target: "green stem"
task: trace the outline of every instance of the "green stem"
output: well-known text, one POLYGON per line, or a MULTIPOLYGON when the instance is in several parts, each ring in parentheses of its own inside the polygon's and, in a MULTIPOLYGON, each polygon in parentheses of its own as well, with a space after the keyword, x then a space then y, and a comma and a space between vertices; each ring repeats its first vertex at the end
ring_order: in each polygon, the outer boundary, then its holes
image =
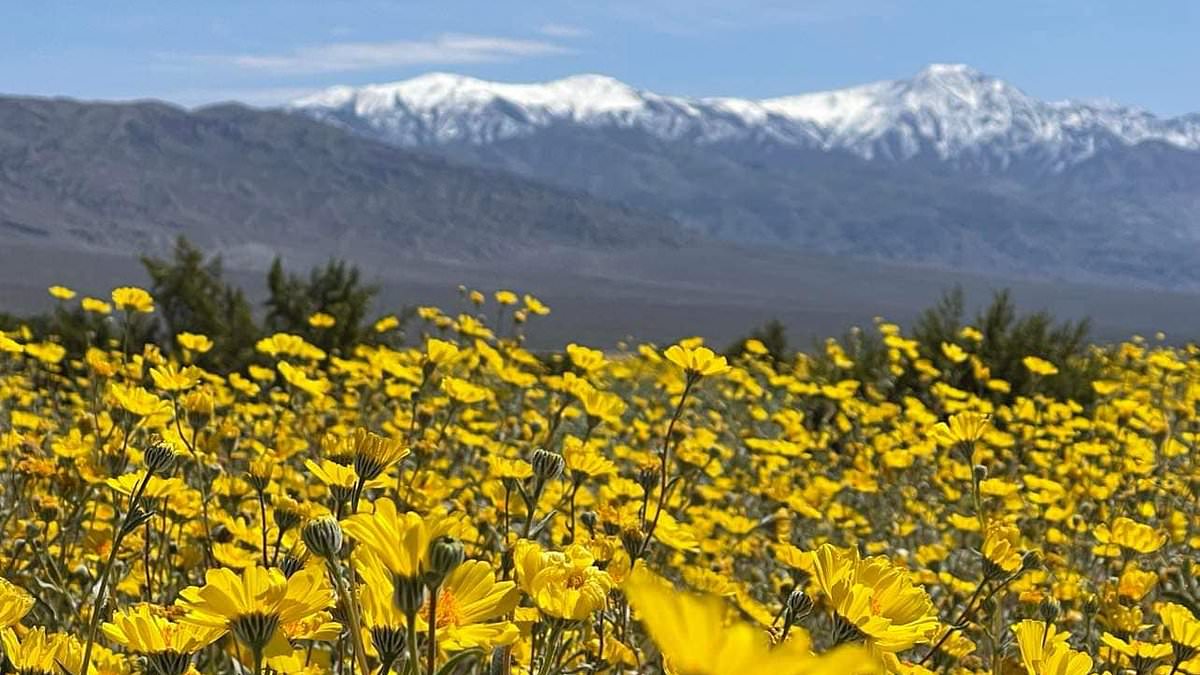
POLYGON ((661 514, 665 507, 669 477, 668 473, 671 445, 671 439, 675 427, 681 415, 688 396, 694 383, 699 379, 689 375, 677 406, 668 425, 663 443, 660 472, 660 490, 655 515, 647 530, 646 534, 638 553, 639 558, 648 550, 650 542, 657 527, 661 514))
MULTIPOLYGON (((329 558, 327 562, 327 569, 332 581, 350 620, 351 644, 360 673, 370 674, 370 670, 367 661, 366 651, 362 639, 362 626, 354 594, 347 587, 343 582, 338 563, 335 558, 329 558)), ((351 564, 349 572, 351 576, 355 573, 351 564)))
POLYGON ((439 590, 439 585, 432 585, 429 589, 430 596, 429 601, 428 633, 427 648, 427 674, 432 675, 436 672, 437 648, 436 634, 437 616, 437 605, 439 590))
POLYGON ((266 511, 265 498, 265 494, 263 490, 258 490, 258 500, 260 508, 262 551, 262 561, 264 568, 269 568, 270 564, 268 558, 268 532, 266 511))
POLYGON ((127 525, 153 474, 148 468, 142 481, 132 494, 127 511, 114 535, 112 549, 101 573, 99 586, 92 608, 92 612, 89 622, 87 637, 81 664, 80 673, 87 673, 102 607, 107 593, 109 576, 124 537, 127 525))
POLYGON ((406 627, 407 639, 408 660, 411 667, 410 669, 413 675, 419 675, 420 666, 416 624, 417 612, 407 613, 407 623, 406 627))

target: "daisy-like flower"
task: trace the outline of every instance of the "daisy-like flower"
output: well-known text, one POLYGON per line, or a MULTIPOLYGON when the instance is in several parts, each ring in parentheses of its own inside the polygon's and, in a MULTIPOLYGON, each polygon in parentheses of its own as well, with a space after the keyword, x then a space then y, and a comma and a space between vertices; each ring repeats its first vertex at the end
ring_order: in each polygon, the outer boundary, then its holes
POLYGON ((112 307, 109 303, 99 299, 91 297, 85 297, 81 302, 81 307, 84 311, 100 315, 107 315, 112 313, 112 307))
POLYGON ((1052 363, 1046 360, 1036 356, 1027 356, 1023 358, 1022 362, 1026 369, 1031 373, 1038 376, 1052 376, 1059 372, 1057 367, 1052 363))
POLYGON ((840 631, 839 642, 861 640, 878 653, 898 652, 929 640, 939 626, 938 616, 925 590, 913 582, 907 571, 880 557, 861 559, 856 549, 839 549, 827 543, 814 552, 814 577, 832 606, 840 631))
POLYGON ((360 513, 349 516, 341 523, 346 534, 360 542, 393 576, 408 579, 418 579, 427 569, 427 557, 430 542, 437 537, 448 534, 454 522, 445 518, 424 518, 416 512, 399 513, 394 502, 386 497, 374 502, 374 513, 360 513))
POLYGON ((34 603, 34 598, 27 591, 0 577, 0 628, 9 628, 20 622, 30 610, 34 603))
POLYGON ((1172 655, 1173 650, 1172 645, 1147 642, 1135 639, 1127 641, 1105 631, 1101 637, 1101 643, 1111 650, 1114 656, 1113 663, 1126 662, 1136 673, 1147 673, 1165 658, 1172 655))
POLYGON ((182 332, 176 335, 176 341, 181 348, 197 354, 202 354, 206 353, 212 349, 214 345, 213 341, 205 335, 186 332, 182 332))
POLYGON ((111 294, 113 304, 119 309, 132 312, 145 313, 150 313, 154 311, 154 302, 151 294, 141 288, 128 286, 114 289, 111 294))
POLYGON ((665 581, 640 568, 623 588, 631 606, 662 654, 666 672, 675 675, 729 675, 735 673, 768 673, 772 675, 849 675, 878 672, 878 662, 859 647, 845 646, 819 656, 811 654, 808 637, 799 628, 793 631, 791 640, 775 649, 771 648, 762 630, 740 621, 727 622, 728 609, 715 597, 703 597, 677 591, 665 581))
POLYGON ((350 500, 358 483, 359 478, 357 473, 352 467, 343 465, 327 459, 319 461, 305 460, 305 466, 313 476, 327 487, 334 498, 340 504, 350 500))
POLYGON ((1142 554, 1157 552, 1167 542, 1167 535, 1152 527, 1135 521, 1123 515, 1115 519, 1110 526, 1101 524, 1092 532, 1099 544, 1096 548, 1098 553, 1115 557, 1119 552, 1118 547, 1142 554))
POLYGON ((728 371, 730 367, 725 357, 715 354, 711 349, 702 346, 694 347, 686 347, 678 344, 670 347, 664 352, 664 356, 672 363, 684 370, 685 374, 691 379, 721 374, 728 371))
POLYGON ((75 291, 67 287, 59 285, 54 285, 49 287, 48 291, 51 296, 59 300, 68 300, 73 299, 76 295, 75 291))
POLYGON ((49 633, 42 627, 36 627, 19 638, 14 630, 7 628, 0 632, 0 641, 3 645, 5 655, 14 670, 21 675, 60 675, 64 669, 71 675, 78 675, 79 668, 69 669, 70 662, 77 660, 76 656, 81 647, 77 639, 70 635, 49 633))
POLYGON ((333 605, 335 597, 321 566, 310 566, 286 579, 279 570, 248 567, 239 575, 227 569, 212 569, 207 572, 204 586, 181 590, 179 604, 187 612, 181 621, 204 628, 216 629, 218 636, 230 632, 259 659, 285 655, 292 652, 283 627, 303 620, 333 605))
POLYGON ((1169 637, 1176 663, 1181 663, 1191 659, 1200 653, 1200 622, 1190 610, 1178 604, 1172 603, 1162 603, 1156 608, 1169 637))
MULTIPOLYGON (((486 649, 515 642, 519 634, 516 625, 501 618, 516 607, 521 594, 513 581, 496 581, 494 570, 487 562, 473 560, 464 562, 448 575, 439 587, 436 608, 437 643, 442 652, 452 653, 478 647, 486 649)), ((360 569, 364 581, 362 593, 364 619, 375 649, 382 655, 398 656, 403 646, 405 618, 395 605, 389 570, 373 556, 365 556, 360 569)), ((420 633, 428 630, 430 602, 426 601, 417 613, 417 628, 420 633)))
POLYGON ((1022 567, 1023 556, 1020 550, 1020 530, 1011 524, 991 523, 987 527, 981 551, 983 557, 984 573, 985 577, 991 580, 997 580, 1014 573, 1022 567))
POLYGON ((149 605, 142 604, 114 613, 111 621, 103 624, 102 629, 106 636, 129 651, 147 657, 147 663, 156 675, 183 675, 188 669, 193 654, 201 648, 215 641, 224 631, 218 628, 185 623, 177 623, 166 618, 164 608, 157 611, 149 605))
POLYGON ((277 365, 277 369, 287 382, 295 388, 308 394, 314 398, 319 399, 323 397, 328 393, 332 386, 328 379, 321 377, 311 378, 302 369, 292 365, 286 361, 280 361, 277 365))
POLYGON ((309 326, 316 328, 328 328, 333 327, 336 323, 336 318, 327 313, 322 312, 318 312, 309 316, 307 320, 309 326))
POLYGON ((975 412, 965 411, 951 416, 947 422, 941 422, 935 425, 932 433, 934 440, 944 447, 969 447, 980 440, 991 428, 989 417, 975 412))
POLYGON ((589 426, 593 427, 602 422, 613 424, 619 423, 626 406, 622 398, 615 394, 590 387, 577 392, 587 415, 589 426))
POLYGON ((354 456, 354 468, 361 481, 369 481, 375 479, 392 466, 409 455, 410 451, 400 440, 388 439, 360 428, 353 434, 352 445, 354 456))
POLYGON ((595 557, 587 547, 579 544, 569 546, 565 552, 545 552, 536 543, 521 539, 516 545, 514 556, 518 582, 544 614, 561 619, 572 620, 586 619, 605 605, 608 593, 616 584, 607 573, 595 565, 595 557))
POLYGON ((1056 650, 1067 647, 1068 634, 1057 630, 1053 624, 1027 619, 1012 626, 1017 642, 1023 664, 1030 675, 1040 675, 1049 655, 1056 650))

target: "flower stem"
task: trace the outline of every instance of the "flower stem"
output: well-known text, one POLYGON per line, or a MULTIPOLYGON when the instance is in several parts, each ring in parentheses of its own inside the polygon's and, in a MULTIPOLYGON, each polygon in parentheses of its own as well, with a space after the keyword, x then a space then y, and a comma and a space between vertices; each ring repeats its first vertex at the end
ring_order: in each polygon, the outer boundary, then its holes
POLYGON ((437 621, 437 606, 439 590, 439 586, 434 585, 430 587, 428 629, 427 654, 427 671, 429 675, 433 675, 436 671, 437 649, 436 633, 437 621))
POLYGON ((661 456, 660 477, 660 489, 655 514, 648 528, 641 546, 638 552, 638 557, 645 555, 658 524, 661 514, 665 507, 669 478, 668 472, 670 456, 671 440, 676 425, 681 415, 688 396, 697 378, 690 376, 686 379, 685 387, 667 428, 664 438, 661 456))
POLYGON ((152 475, 152 471, 147 469, 145 476, 132 494, 128 508, 118 528, 115 532, 109 556, 101 572, 97 593, 93 603, 88 629, 87 637, 79 673, 87 673, 102 608, 107 594, 109 577, 130 520, 145 490, 152 475))
MULTIPOLYGON (((342 604, 345 608, 350 622, 351 644, 360 672, 369 674, 370 670, 367 662, 365 647, 362 641, 362 629, 355 597, 344 584, 336 558, 329 558, 327 562, 327 568, 342 604)), ((351 563, 349 574, 355 574, 351 563)))
POLYGON ((265 495, 264 490, 258 490, 258 501, 260 508, 261 527, 262 551, 262 562, 265 569, 270 567, 268 556, 268 534, 265 495))

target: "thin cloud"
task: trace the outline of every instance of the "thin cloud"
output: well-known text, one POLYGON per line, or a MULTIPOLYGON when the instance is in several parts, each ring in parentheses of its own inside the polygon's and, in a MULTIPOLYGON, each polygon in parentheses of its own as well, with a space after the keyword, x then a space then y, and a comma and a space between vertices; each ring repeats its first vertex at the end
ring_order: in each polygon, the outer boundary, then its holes
POLYGON ((538 31, 541 34, 550 37, 563 38, 567 39, 585 37, 590 33, 587 30, 576 26, 558 23, 549 23, 540 27, 538 31))
POLYGON ((568 6, 578 11, 602 11, 610 17, 666 34, 691 35, 743 30, 764 26, 797 25, 811 25, 871 17, 888 16, 895 12, 895 0, 748 0, 738 3, 730 3, 726 0, 612 0, 601 5, 574 0, 565 0, 568 6))
POLYGON ((487 63, 573 53, 573 49, 545 40, 533 40, 466 34, 444 34, 428 40, 408 40, 385 42, 341 42, 301 47, 285 53, 264 54, 205 55, 188 57, 194 61, 265 73, 297 75, 335 73, 427 65, 487 63))

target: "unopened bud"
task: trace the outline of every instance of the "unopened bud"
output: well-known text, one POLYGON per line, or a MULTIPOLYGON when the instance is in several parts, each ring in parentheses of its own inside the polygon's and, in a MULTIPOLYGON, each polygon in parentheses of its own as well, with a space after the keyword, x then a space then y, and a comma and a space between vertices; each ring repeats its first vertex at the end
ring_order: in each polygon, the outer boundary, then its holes
POLYGON ((462 564, 465 558, 465 551, 462 543, 456 539, 448 536, 442 536, 431 542, 428 552, 429 567, 426 580, 429 585, 434 587, 439 586, 444 579, 460 565, 462 564))
POLYGON ((623 546, 631 559, 636 559, 639 555, 645 538, 640 529, 634 528, 628 528, 621 531, 620 538, 623 546))
POLYGON ((554 452, 539 448, 535 450, 530 461, 534 473, 540 480, 545 481, 556 479, 562 474, 565 464, 565 462, 562 456, 554 452))
POLYGON ((589 510, 583 512, 580 516, 580 520, 590 533, 594 534, 595 528, 598 521, 598 515, 593 511, 589 510))
POLYGON ((647 466, 640 469, 637 478, 638 485, 642 487, 644 491, 648 493, 656 487, 660 481, 660 473, 658 468, 653 466, 647 466))
POLYGON ((160 474, 164 475, 170 472, 174 465, 176 458, 176 454, 172 445, 166 441, 160 439, 156 441, 147 448, 144 453, 144 459, 147 469, 153 474, 160 474))
POLYGON ((328 560, 336 558, 340 553, 344 541, 342 529, 336 519, 331 516, 323 516, 307 522, 301 531, 301 537, 307 547, 313 554, 328 560))
POLYGON ((1045 596, 1041 601, 1038 608, 1040 617, 1048 624, 1057 620, 1061 612, 1061 607, 1057 600, 1049 596, 1045 596))

